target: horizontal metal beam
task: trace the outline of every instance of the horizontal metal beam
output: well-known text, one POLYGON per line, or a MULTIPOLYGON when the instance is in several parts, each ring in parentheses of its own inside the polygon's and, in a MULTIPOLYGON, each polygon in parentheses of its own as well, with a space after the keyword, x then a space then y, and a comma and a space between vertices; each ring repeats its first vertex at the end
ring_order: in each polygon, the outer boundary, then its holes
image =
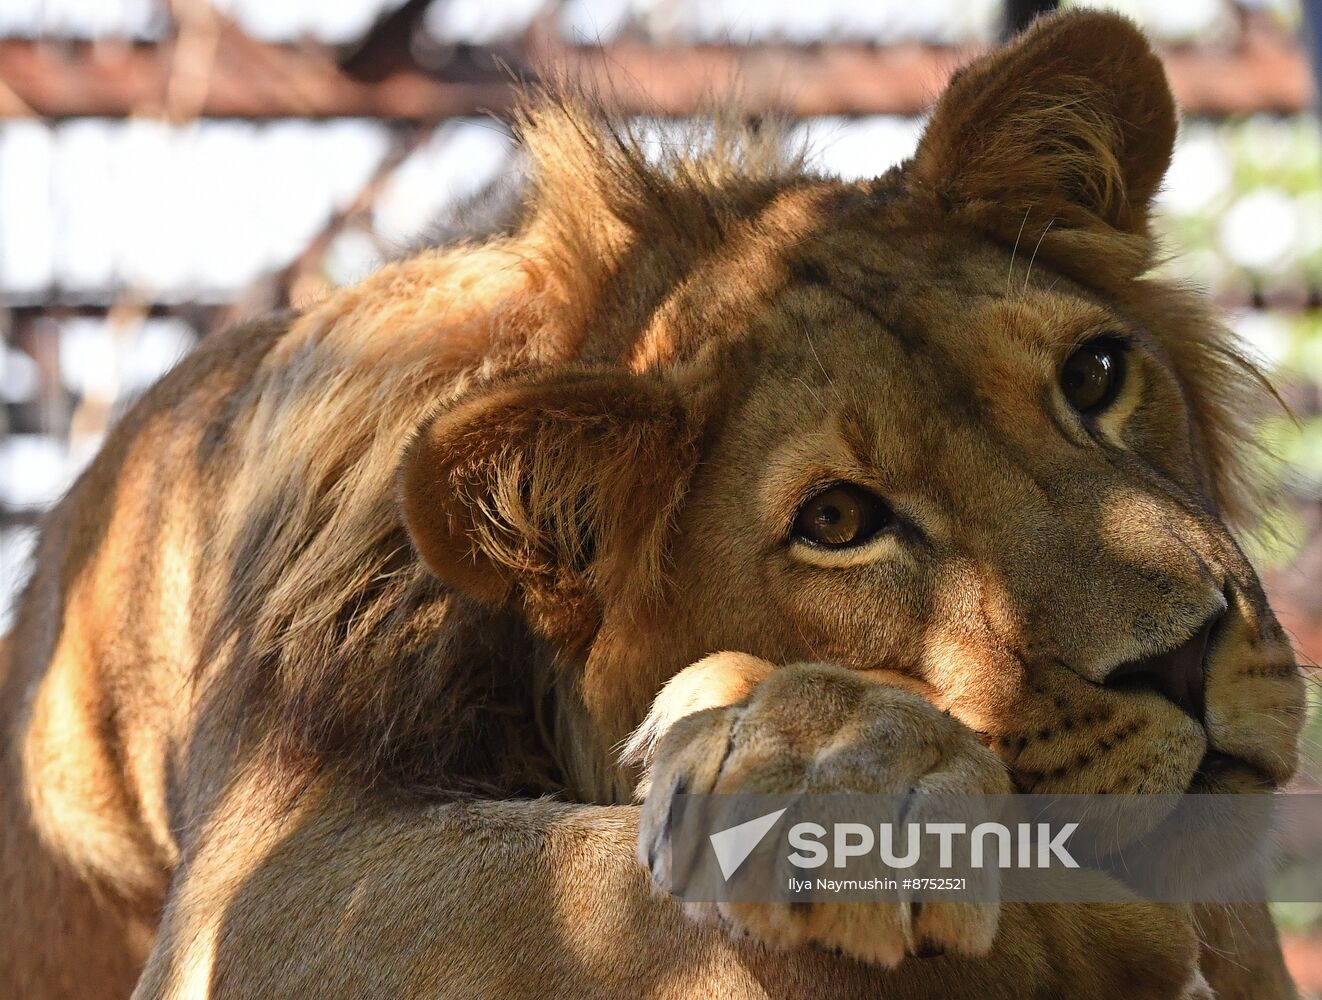
MULTIPOLYGON (((227 29, 205 74, 205 92, 194 109, 199 117, 258 119, 364 117, 429 121, 474 114, 488 107, 498 110, 509 106, 511 90, 506 81, 470 83, 437 81, 418 73, 401 73, 374 83, 359 82, 340 70, 324 50, 260 43, 227 29)), ((56 43, 9 39, 0 40, 0 118, 128 117, 166 115, 174 72, 173 51, 169 44, 56 43)))
MULTIPOLYGON (((714 47, 667 49, 622 42, 604 49, 564 48, 548 58, 564 67, 568 78, 585 82, 591 92, 602 93, 610 104, 630 110, 655 108, 665 114, 684 115, 716 96, 737 92, 740 106, 752 112, 782 112, 794 115, 919 114, 928 109, 954 70, 974 56, 977 50, 906 44, 877 48, 861 45, 714 47)), ((1251 27, 1236 47, 1185 46, 1163 50, 1163 60, 1178 102, 1188 115, 1223 116, 1263 112, 1296 113, 1310 108, 1314 91, 1305 54, 1292 40, 1265 28, 1251 27)))
MULTIPOLYGON (((882 47, 854 44, 658 47, 631 41, 597 47, 533 44, 526 46, 526 65, 554 68, 619 112, 683 115, 735 93, 749 113, 781 112, 794 115, 917 114, 928 108, 955 68, 974 54, 974 50, 903 44, 882 47)), ((471 52, 467 70, 450 79, 407 65, 374 79, 358 79, 337 65, 329 49, 261 43, 228 26, 222 32, 202 95, 194 109, 203 117, 256 119, 370 117, 427 123, 453 117, 508 110, 516 94, 505 73, 472 71, 472 67, 495 66, 497 53, 471 52)), ((166 113, 174 66, 171 44, 59 42, 0 39, 0 118, 123 117, 166 113)), ((1252 24, 1234 47, 1186 46, 1165 50, 1164 59, 1177 98, 1187 113, 1216 116, 1261 112, 1300 112, 1311 105, 1312 87, 1306 58, 1300 48, 1282 33, 1252 24)))

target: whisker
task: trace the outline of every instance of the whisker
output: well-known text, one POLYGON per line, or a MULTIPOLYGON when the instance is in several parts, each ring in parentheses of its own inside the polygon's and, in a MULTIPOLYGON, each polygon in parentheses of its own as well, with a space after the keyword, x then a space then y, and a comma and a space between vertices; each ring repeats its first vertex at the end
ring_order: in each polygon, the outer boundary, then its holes
POLYGON ((843 402, 832 380, 823 363, 812 339, 810 332, 805 329, 804 334, 806 340, 815 360, 825 379, 828 388, 836 397, 838 401, 843 402))
POLYGON ((1045 237, 1056 220, 1054 216, 1044 229, 1035 246, 1029 262, 1026 275, 1023 286, 1022 292, 1026 294, 1034 263, 1039 250, 1045 237))
POLYGON ((795 381, 801 384, 813 397, 817 402, 820 407, 824 410, 826 409, 824 402, 815 390, 810 386, 808 382, 801 377, 796 376, 795 381))
POLYGON ((1018 247, 1028 218, 1031 212, 1033 206, 1031 204, 1026 210, 1013 246, 1009 267, 1007 274, 1006 297, 1009 298, 1011 293, 1013 269, 1018 247))

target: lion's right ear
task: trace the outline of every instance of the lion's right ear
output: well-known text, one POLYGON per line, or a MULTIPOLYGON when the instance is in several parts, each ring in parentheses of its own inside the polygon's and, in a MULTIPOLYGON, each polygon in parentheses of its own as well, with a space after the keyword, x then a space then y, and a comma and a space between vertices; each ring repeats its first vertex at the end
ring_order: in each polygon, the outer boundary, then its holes
POLYGON ((487 603, 521 602, 532 626, 566 639, 594 628, 604 595, 637 581, 659 580, 663 528, 686 484, 693 446, 679 398, 659 380, 615 370, 588 370, 539 378, 491 389, 440 413, 423 428, 407 450, 399 476, 403 518, 417 551, 433 572, 446 583, 487 603))

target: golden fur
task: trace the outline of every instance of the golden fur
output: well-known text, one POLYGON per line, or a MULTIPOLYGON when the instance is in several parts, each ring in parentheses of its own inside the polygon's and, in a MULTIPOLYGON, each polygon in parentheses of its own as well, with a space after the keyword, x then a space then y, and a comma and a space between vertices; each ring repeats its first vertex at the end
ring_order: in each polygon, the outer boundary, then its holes
POLYGON ((562 99, 524 120, 532 192, 518 228, 484 243, 418 254, 304 312, 216 335, 136 404, 46 524, 0 680, 0 903, 23 916, 0 932, 0 979, 25 997, 125 996, 145 964, 138 996, 760 996, 1199 997, 1280 997, 1292 995, 1269 918, 1257 906, 1184 913, 1156 905, 893 908, 785 913, 757 906, 712 914, 739 933, 700 924, 649 891, 644 863, 678 775, 708 787, 796 790, 808 779, 787 760, 835 741, 868 762, 848 787, 927 782, 933 752, 965 790, 1162 792, 1272 788, 1290 776, 1303 699, 1290 649, 1225 521, 1248 525, 1256 507, 1244 473, 1245 413, 1261 386, 1199 297, 1153 278, 1147 207, 1168 162, 1176 118, 1158 60, 1126 20, 1078 12, 1050 20, 955 77, 911 162, 862 184, 812 176, 770 131, 720 124, 659 157, 562 99), (796 503, 818 484, 842 478, 875 488, 913 530, 849 554, 812 552, 785 541, 796 503), (1225 613, 1210 655, 1203 725, 1153 692, 1104 685, 1115 665, 1178 645, 1211 614, 1225 613), (1085 338, 1117 328, 1132 337, 1132 378, 1113 408, 1087 431, 1052 393, 1059 364, 1085 338), (912 741, 879 758, 875 733, 898 719, 912 741))

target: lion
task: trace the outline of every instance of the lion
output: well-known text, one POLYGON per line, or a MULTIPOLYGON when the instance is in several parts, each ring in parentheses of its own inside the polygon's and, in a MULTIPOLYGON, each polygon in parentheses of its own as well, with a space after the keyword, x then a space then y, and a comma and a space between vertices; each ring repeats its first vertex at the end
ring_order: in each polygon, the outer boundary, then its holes
POLYGON ((4 754, 0 786, 0 982, 21 997, 398 997, 1293 997, 1266 907, 1184 908, 1153 903, 681 906, 662 892, 667 805, 678 791, 1271 792, 1292 775, 1303 708, 1300 672, 1237 539, 1257 510, 1246 416, 1264 388, 1202 298, 1155 275, 1149 207, 1171 156, 1177 117, 1160 62, 1133 24, 1110 13, 1070 12, 959 71, 941 97, 912 159, 864 183, 817 176, 768 129, 721 120, 659 156, 572 99, 548 97, 521 120, 531 185, 519 224, 480 242, 417 253, 310 307, 212 336, 130 409, 45 524, 1 672, 4 754))

